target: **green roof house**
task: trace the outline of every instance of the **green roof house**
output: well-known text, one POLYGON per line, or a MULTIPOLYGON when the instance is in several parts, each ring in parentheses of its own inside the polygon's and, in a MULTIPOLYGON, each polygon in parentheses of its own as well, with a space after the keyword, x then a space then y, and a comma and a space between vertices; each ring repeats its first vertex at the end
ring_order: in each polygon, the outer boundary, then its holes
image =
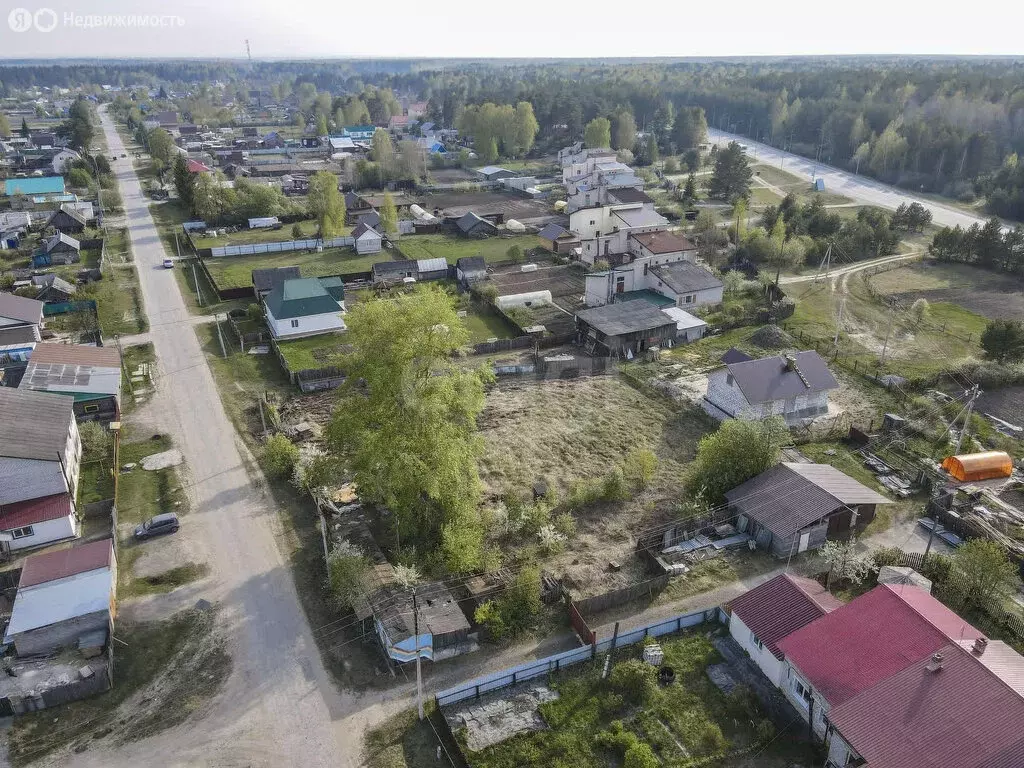
POLYGON ((343 286, 340 277, 296 278, 285 280, 273 288, 264 300, 268 325, 276 339, 291 339, 341 331, 345 330, 346 326, 342 317, 345 311, 343 286))

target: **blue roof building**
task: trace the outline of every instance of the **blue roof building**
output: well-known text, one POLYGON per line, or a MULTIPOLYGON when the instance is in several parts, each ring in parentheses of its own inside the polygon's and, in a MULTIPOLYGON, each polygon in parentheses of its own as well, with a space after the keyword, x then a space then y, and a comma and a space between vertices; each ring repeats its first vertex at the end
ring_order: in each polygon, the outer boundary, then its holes
POLYGON ((61 194, 65 193, 65 183, 63 177, 59 176, 33 177, 5 179, 5 196, 11 196, 19 194, 26 195, 61 194))

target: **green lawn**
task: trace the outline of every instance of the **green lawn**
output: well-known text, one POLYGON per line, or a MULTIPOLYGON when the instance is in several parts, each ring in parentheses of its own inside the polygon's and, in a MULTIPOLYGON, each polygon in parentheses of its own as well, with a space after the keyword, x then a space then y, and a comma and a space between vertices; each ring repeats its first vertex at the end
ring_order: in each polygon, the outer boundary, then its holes
MULTIPOLYGON (((174 467, 159 470, 147 471, 138 467, 129 472, 122 472, 119 478, 118 499, 118 513, 119 523, 140 523, 157 514, 172 511, 182 515, 187 509, 187 497, 174 467)), ((144 439, 134 442, 130 429, 122 441, 119 459, 121 466, 130 463, 139 463, 144 458, 152 454, 168 450, 173 447, 169 438, 162 436, 158 439, 144 439)))
POLYGON ((325 249, 322 253, 302 251, 244 256, 206 258, 204 262, 220 289, 252 286, 251 274, 253 269, 289 266, 298 266, 303 276, 308 277, 365 272, 369 271, 374 263, 390 260, 389 251, 359 256, 350 248, 325 249))
POLYGON ((289 367, 292 372, 308 369, 314 369, 335 364, 335 359, 344 343, 345 335, 341 334, 328 334, 290 341, 279 342, 278 346, 289 367))
MULTIPOLYGON (((196 248, 211 248, 235 245, 280 242, 294 239, 292 234, 293 224, 285 224, 279 229, 246 229, 220 237, 205 237, 193 236, 193 242, 196 248)), ((310 219, 298 223, 304 238, 313 238, 317 231, 317 221, 310 219)), ((338 236, 347 235, 352 229, 345 226, 338 236)))
POLYGON ((469 333, 471 343, 480 343, 492 338, 507 339, 520 335, 517 329, 491 307, 472 300, 464 294, 458 298, 457 309, 467 313, 462 319, 469 333))
POLYGON ((524 253, 530 249, 540 247, 540 240, 535 235, 523 235, 482 239, 473 239, 441 234, 404 236, 398 243, 399 248, 405 258, 412 259, 445 258, 449 264, 454 264, 460 257, 483 256, 488 263, 507 261, 507 251, 516 244, 524 253))

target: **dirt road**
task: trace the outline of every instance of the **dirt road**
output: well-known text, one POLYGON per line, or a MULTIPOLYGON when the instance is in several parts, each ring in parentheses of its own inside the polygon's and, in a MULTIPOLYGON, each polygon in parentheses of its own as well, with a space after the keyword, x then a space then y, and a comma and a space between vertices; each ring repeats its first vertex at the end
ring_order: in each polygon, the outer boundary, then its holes
MULTIPOLYGON (((196 594, 218 603, 233 660, 233 671, 224 689, 203 715, 163 734, 113 750, 97 745, 81 755, 61 755, 58 762, 71 766, 323 766, 357 766, 365 717, 372 717, 381 703, 338 691, 323 666, 300 604, 291 574, 276 540, 281 534, 275 512, 267 497, 254 486, 243 462, 244 452, 226 415, 173 273, 160 267, 165 253, 130 161, 118 160, 114 164, 124 203, 159 372, 157 395, 163 426, 183 453, 190 473, 192 513, 185 519, 198 550, 196 559, 208 561, 212 573, 196 594)), ((111 121, 104 112, 101 123, 113 156, 127 152, 111 121)))
POLYGON ((817 273, 782 277, 779 282, 784 285, 810 282, 818 279, 822 280, 833 279, 842 276, 846 277, 851 274, 882 265, 898 262, 904 262, 919 259, 924 255, 919 251, 915 251, 902 254, 897 254, 863 261, 830 269, 826 278, 824 271, 820 276, 817 273))

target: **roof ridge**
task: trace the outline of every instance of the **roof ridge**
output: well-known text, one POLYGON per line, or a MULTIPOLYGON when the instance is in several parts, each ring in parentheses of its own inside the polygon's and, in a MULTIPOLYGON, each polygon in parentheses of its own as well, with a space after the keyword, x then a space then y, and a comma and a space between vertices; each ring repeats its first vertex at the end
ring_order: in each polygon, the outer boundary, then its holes
POLYGON ((955 644, 963 643, 964 639, 962 632, 964 626, 979 632, 973 625, 921 587, 911 584, 897 584, 887 583, 882 585, 904 605, 923 620, 940 634, 955 644), (903 598, 902 591, 908 588, 913 589, 932 597, 941 607, 961 621, 961 637, 953 637, 945 632, 933 621, 915 606, 903 598))

